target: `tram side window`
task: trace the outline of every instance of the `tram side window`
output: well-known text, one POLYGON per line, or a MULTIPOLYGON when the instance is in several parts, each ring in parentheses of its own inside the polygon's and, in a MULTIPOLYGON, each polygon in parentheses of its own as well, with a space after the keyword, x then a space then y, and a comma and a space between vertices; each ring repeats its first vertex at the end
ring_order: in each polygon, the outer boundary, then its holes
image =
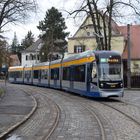
POLYGON ((25 78, 30 78, 31 76, 31 71, 25 71, 25 78))
POLYGON ((54 69, 51 69, 51 79, 54 79, 54 69))
POLYGON ((17 78, 21 78, 22 76, 22 71, 17 71, 15 74, 17 78))
POLYGON ((70 80, 70 67, 64 67, 63 70, 63 80, 70 80))
POLYGON ((57 69, 51 69, 51 79, 59 80, 59 68, 55 68, 57 69))
POLYGON ((10 75, 8 75, 12 78, 16 77, 15 76, 15 72, 10 72, 10 75))
POLYGON ((38 79, 39 71, 38 70, 34 70, 34 74, 32 75, 34 75, 34 79, 38 79))
POLYGON ((74 81, 86 82, 85 81, 85 65, 81 65, 79 66, 75 66, 74 69, 74 74, 73 72, 74 77, 74 81))
POLYGON ((47 79, 48 77, 48 70, 41 70, 41 79, 47 79))
POLYGON ((55 72, 56 76, 55 79, 58 80, 59 80, 59 68, 55 69, 56 74, 55 72))

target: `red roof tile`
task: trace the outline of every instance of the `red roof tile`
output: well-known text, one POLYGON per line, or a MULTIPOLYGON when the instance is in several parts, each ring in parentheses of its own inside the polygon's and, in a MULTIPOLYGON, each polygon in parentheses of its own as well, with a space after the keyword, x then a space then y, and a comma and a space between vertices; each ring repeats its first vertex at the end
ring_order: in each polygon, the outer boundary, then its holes
MULTIPOLYGON (((140 59, 140 25, 133 25, 131 26, 130 27, 130 38, 131 46, 130 44, 131 48, 131 59, 140 59)), ((128 50, 127 49, 127 26, 120 26, 119 29, 120 31, 124 36, 126 43, 125 43, 123 55, 122 54, 123 59, 127 59, 128 50)))
POLYGON ((11 54, 13 55, 10 55, 11 60, 12 59, 10 66, 19 66, 20 64, 20 62, 18 56, 16 54, 11 54))

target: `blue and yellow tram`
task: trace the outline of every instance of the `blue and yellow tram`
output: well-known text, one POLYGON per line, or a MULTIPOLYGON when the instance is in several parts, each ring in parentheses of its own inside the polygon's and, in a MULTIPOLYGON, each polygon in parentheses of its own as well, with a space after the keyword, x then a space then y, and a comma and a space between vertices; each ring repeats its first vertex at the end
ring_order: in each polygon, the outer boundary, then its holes
POLYGON ((123 76, 121 55, 117 52, 113 51, 87 51, 82 53, 67 57, 62 60, 57 60, 50 62, 41 63, 34 65, 26 67, 16 66, 18 67, 10 67, 9 70, 9 81, 13 83, 18 83, 31 84, 35 85, 48 87, 70 91, 72 92, 91 97, 122 97, 123 95, 123 76))

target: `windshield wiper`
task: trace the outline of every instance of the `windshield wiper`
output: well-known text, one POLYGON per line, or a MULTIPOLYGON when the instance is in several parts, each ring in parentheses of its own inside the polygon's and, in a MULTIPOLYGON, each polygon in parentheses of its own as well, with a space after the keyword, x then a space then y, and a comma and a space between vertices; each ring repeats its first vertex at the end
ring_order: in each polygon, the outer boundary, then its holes
POLYGON ((108 78, 111 82, 112 80, 104 71, 104 67, 103 69, 103 78, 105 79, 108 78))

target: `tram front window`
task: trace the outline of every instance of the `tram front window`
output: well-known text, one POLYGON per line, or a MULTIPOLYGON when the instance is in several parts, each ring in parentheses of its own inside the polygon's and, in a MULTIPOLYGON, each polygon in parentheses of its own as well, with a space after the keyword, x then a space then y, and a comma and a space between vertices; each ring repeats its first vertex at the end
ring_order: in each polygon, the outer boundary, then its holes
POLYGON ((121 80, 121 65, 119 64, 113 64, 107 63, 103 63, 99 65, 99 79, 102 81, 111 81, 113 80, 118 81, 116 80, 121 80))

